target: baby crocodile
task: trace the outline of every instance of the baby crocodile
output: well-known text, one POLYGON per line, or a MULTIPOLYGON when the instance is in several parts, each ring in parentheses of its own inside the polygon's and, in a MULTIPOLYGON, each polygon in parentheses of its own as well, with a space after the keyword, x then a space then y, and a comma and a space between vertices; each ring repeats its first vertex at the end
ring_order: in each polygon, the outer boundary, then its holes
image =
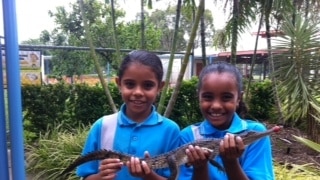
MULTIPOLYGON (((168 168, 170 169, 171 174, 168 180, 175 180, 178 178, 179 170, 179 166, 188 163, 188 158, 185 152, 189 145, 198 146, 202 148, 207 149, 210 153, 209 162, 220 170, 224 172, 224 168, 219 164, 213 160, 215 156, 219 154, 218 148, 221 140, 220 138, 206 138, 204 139, 200 139, 190 143, 188 143, 166 153, 155 156, 151 158, 142 158, 141 161, 145 161, 151 169, 155 169, 168 168)), ((112 150, 103 149, 105 150, 94 151, 78 158, 63 171, 59 176, 62 177, 69 173, 78 166, 87 162, 95 160, 101 160, 109 158, 115 158, 120 159, 120 161, 124 163, 131 160, 132 155, 119 152, 112 150)), ((282 127, 280 126, 276 126, 264 132, 248 131, 243 132, 236 135, 241 137, 243 142, 245 146, 247 146, 263 137, 270 135, 271 133, 280 131, 282 127)))

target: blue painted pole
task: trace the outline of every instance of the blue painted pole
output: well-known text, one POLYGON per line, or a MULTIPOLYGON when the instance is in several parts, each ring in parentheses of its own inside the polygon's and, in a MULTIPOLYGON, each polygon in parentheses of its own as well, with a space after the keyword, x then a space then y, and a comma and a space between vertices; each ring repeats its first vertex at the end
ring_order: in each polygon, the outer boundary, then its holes
POLYGON ((3 38, 4 37, 0 36, 0 156, 2 160, 1 159, 0 166, 0 173, 2 177, 6 180, 7 179, 9 179, 9 172, 7 148, 7 139, 6 130, 7 132, 6 125, 5 107, 4 92, 3 71, 2 58, 2 47, 1 38, 3 38))
POLYGON ((25 171, 24 151, 23 134, 21 94, 20 69, 19 58, 19 50, 17 32, 16 7, 15 0, 3 0, 3 9, 4 25, 5 41, 6 63, 7 82, 8 98, 9 122, 10 139, 11 151, 12 173, 13 180, 25 180, 26 176, 25 171))

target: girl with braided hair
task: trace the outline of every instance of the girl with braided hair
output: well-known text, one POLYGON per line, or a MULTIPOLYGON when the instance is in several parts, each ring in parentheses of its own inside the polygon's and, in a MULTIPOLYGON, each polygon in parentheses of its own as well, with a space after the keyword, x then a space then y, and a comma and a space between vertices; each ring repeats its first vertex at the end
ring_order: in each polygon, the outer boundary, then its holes
POLYGON ((226 62, 219 61, 208 65, 202 70, 199 76, 198 91, 200 109, 204 118, 204 121, 191 125, 182 130, 180 136, 181 140, 181 144, 185 144, 201 138, 221 138, 219 149, 219 156, 215 157, 215 161, 225 169, 225 174, 217 168, 208 163, 209 152, 197 146, 189 146, 186 152, 189 162, 193 166, 182 166, 179 179, 184 180, 190 179, 197 180, 207 180, 211 179, 226 180, 245 180, 249 179, 260 180, 274 180, 274 174, 272 160, 271 142, 269 137, 265 137, 252 144, 247 147, 244 146, 242 139, 234 134, 245 131, 265 131, 266 127, 262 124, 256 121, 242 119, 239 115, 243 115, 247 110, 242 99, 243 92, 242 87, 242 75, 236 67, 226 62))

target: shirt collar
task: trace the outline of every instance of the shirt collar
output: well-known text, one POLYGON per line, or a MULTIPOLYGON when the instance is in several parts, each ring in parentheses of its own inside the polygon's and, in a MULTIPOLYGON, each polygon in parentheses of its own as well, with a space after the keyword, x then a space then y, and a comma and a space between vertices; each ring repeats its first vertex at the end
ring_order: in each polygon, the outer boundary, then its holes
POLYGON ((242 120, 235 112, 231 123, 231 124, 229 128, 225 130, 220 130, 215 128, 208 120, 204 120, 200 125, 200 134, 206 137, 208 136, 212 136, 219 137, 224 136, 227 132, 230 133, 238 133, 243 131, 247 129, 247 125, 246 121, 242 120))
POLYGON ((126 108, 126 104, 123 104, 120 109, 119 113, 118 120, 119 125, 126 126, 134 125, 137 126, 150 126, 155 125, 162 122, 164 120, 160 117, 162 116, 158 113, 157 114, 156 108, 153 104, 151 108, 152 108, 150 115, 143 121, 144 122, 138 123, 129 118, 125 113, 126 108))

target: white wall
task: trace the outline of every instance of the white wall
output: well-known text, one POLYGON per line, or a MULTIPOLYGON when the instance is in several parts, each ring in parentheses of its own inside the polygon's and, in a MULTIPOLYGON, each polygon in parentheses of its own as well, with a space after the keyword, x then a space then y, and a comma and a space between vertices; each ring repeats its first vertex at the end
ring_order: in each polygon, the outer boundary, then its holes
MULTIPOLYGON (((181 69, 181 65, 184 57, 183 55, 176 55, 174 58, 172 67, 172 71, 170 79, 170 84, 171 86, 176 84, 177 79, 181 69)), ((169 60, 170 59, 170 55, 159 55, 160 58, 162 62, 164 70, 164 75, 163 79, 165 80, 167 72, 169 60)), ((187 80, 191 78, 191 64, 189 60, 184 76, 183 80, 187 80)))

